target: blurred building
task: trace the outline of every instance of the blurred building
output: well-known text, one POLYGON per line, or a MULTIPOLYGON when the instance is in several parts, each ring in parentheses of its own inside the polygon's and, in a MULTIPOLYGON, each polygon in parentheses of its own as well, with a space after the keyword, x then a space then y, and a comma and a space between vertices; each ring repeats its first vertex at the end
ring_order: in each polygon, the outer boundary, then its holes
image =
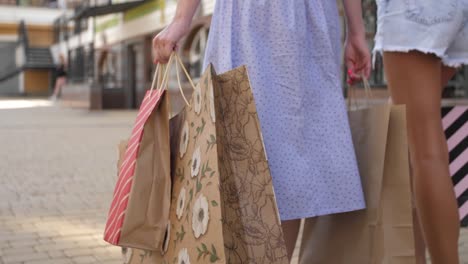
POLYGON ((50 46, 54 43, 52 22, 64 12, 59 7, 61 1, 43 0, 0 0, 0 95, 15 95, 22 94, 35 95, 48 94, 52 84, 54 64, 50 50, 50 46))
MULTIPOLYGON (((8 54, 8 64, 4 61, 0 62, 0 95, 12 90, 20 93, 33 94, 26 81, 31 73, 26 74, 26 70, 41 71, 28 64, 29 59, 49 56, 53 63, 49 60, 41 66, 42 72, 49 72, 49 90, 53 79, 53 64, 58 62, 58 58, 61 54, 68 59, 68 82, 62 93, 62 100, 70 105, 94 109, 117 108, 135 108, 139 106, 145 90, 149 87, 154 67, 151 58, 151 42, 153 37, 166 26, 175 14, 177 0, 15 0, 0 0, 0 9, 10 14, 12 25, 24 19, 25 25, 10 26, 13 33, 0 39, 9 39, 8 48, 0 47, 0 53, 8 54), (11 10, 27 10, 46 10, 53 13, 41 13, 34 22, 29 16, 12 15, 11 10), (47 32, 37 38, 31 36, 35 34, 40 19, 40 29, 47 32), (4 70, 4 63, 7 69, 16 69, 9 72, 4 70), (40 38, 47 39, 38 43, 40 38), (41 56, 32 54, 41 52, 41 56), (22 48, 27 51, 19 52, 22 48)), ((181 41, 179 51, 192 76, 196 78, 200 75, 210 22, 215 0, 202 0, 188 36, 181 41)), ((463 69, 451 82, 446 90, 446 97, 459 98, 468 97, 468 69, 463 69)), ((376 8, 374 0, 363 0, 363 8, 369 46, 373 47, 373 39, 376 28, 376 8)), ((377 57, 374 71, 371 78, 377 96, 387 96, 386 83, 381 58, 377 57)), ((49 91, 41 86, 40 92, 49 91)), ((0 13, 0 23, 4 19, 0 13)), ((45 73, 40 77, 45 79, 45 73)))
MULTIPOLYGON (((68 69, 69 73, 68 84, 63 90, 62 98, 64 102, 70 105, 94 109, 109 108, 135 108, 139 106, 146 90, 150 84, 154 67, 152 62, 151 47, 152 38, 167 25, 174 15, 177 2, 173 0, 101 0, 94 1, 81 1, 71 16, 65 15, 57 19, 54 24, 54 31, 55 43, 51 48, 52 54, 64 54, 68 59, 68 69)), ((214 1, 203 1, 193 22, 190 34, 180 42, 180 52, 185 63, 194 78, 200 75, 211 15, 214 5, 214 1)))

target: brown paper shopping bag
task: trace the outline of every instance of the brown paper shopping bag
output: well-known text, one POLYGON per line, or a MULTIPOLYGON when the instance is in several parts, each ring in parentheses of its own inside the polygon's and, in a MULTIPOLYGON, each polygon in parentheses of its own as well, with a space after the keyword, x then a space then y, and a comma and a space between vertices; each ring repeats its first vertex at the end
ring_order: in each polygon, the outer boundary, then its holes
MULTIPOLYGON (((158 78, 158 89, 151 89, 145 96, 136 119, 131 135, 127 143, 122 142, 119 147, 121 151, 125 147, 125 151, 119 160, 118 170, 119 174, 104 233, 104 240, 112 244, 120 246, 153 250, 161 249, 166 232, 169 215, 171 182, 170 175, 169 117, 169 102, 168 96, 161 87, 164 82, 164 78, 158 78), (125 143, 129 145, 124 147, 125 143)), ((162 75, 162 71, 156 71, 155 80, 162 75)))
POLYGON ((377 106, 349 112, 349 116, 353 140, 366 199, 367 209, 359 211, 319 217, 314 221, 306 219, 301 248, 300 263, 305 264, 410 264, 415 264, 413 232, 408 150, 406 130, 405 106, 380 105, 377 106))
POLYGON ((284 242, 270 174, 253 97, 246 68, 242 67, 217 76, 210 65, 203 75, 194 91, 190 104, 177 116, 171 120, 171 128, 178 131, 172 147, 177 151, 174 156, 172 195, 170 214, 170 230, 166 241, 164 253, 138 250, 133 250, 129 255, 129 264, 182 263, 288 263, 286 250, 284 242))

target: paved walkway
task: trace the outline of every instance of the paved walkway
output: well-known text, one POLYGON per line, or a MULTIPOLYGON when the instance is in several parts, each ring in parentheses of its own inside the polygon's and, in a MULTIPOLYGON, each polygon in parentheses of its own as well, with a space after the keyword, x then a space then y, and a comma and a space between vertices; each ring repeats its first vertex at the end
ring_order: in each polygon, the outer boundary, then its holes
POLYGON ((48 101, 34 100, 13 102, 0 100, 0 263, 11 264, 19 263, 36 264, 89 263, 120 264, 120 250, 103 242, 102 233, 116 175, 117 142, 129 134, 135 112, 94 112, 46 107, 48 101), (33 105, 42 105, 42 107, 15 109, 1 109, 16 107, 29 107, 33 105))
MULTIPOLYGON (((108 208, 116 178, 117 143, 128 135, 136 113, 132 111, 108 111, 94 112, 66 109, 50 106, 46 100, 21 100, 9 101, 0 99, 0 264, 60 264, 77 263, 120 264, 120 250, 102 241, 102 233, 108 208)), ((468 264, 468 231, 463 231, 461 246, 464 264, 468 264)))

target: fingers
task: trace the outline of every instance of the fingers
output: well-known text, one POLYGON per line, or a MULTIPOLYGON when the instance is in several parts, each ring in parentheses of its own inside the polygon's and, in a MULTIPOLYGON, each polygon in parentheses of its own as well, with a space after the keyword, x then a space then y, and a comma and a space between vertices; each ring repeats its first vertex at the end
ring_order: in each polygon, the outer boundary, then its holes
POLYGON ((176 44, 169 40, 165 39, 162 37, 158 35, 153 40, 152 47, 153 45, 153 61, 156 65, 156 63, 166 64, 168 61, 172 53, 175 49, 176 48, 176 44))
POLYGON ((352 60, 348 60, 346 64, 348 70, 347 73, 348 78, 347 79, 347 83, 351 85, 356 83, 362 80, 363 77, 367 79, 369 79, 372 70, 371 65, 370 58, 362 58, 357 64, 356 62, 352 60))
POLYGON ((346 62, 347 74, 347 83, 350 85, 352 85, 360 80, 360 75, 358 75, 356 71, 355 62, 352 60, 348 59, 346 62))
POLYGON ((355 67, 354 71, 361 76, 361 75, 368 79, 370 76, 372 68, 371 65, 370 58, 364 58, 357 67, 355 67))

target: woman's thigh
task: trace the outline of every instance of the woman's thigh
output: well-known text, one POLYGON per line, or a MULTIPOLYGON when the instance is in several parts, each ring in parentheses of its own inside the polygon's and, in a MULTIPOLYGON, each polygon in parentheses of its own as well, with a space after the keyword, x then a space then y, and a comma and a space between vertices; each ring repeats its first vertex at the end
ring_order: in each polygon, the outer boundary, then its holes
POLYGON ((443 132, 440 109, 441 105, 441 100, 442 64, 440 59, 435 56, 414 51, 406 53, 398 52, 385 52, 384 57, 385 71, 394 104, 405 104, 407 110, 409 143, 412 156, 419 160, 424 159, 443 158, 447 157, 447 147, 443 132))

